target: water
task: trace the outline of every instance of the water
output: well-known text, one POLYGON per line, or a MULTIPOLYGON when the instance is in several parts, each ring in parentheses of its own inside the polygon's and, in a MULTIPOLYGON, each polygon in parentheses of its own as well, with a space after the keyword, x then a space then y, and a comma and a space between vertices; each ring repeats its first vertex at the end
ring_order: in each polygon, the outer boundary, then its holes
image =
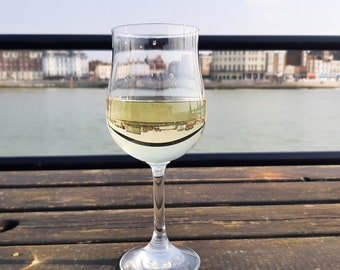
MULTIPOLYGON (((191 152, 196 153, 229 152, 265 152, 288 151, 340 151, 340 90, 333 89, 267 90, 250 90, 207 90, 208 114, 208 120, 205 132, 202 138, 191 152)), ((105 119, 105 89, 0 89, 0 156, 86 155, 109 154, 124 154, 112 140, 107 129, 105 119)))

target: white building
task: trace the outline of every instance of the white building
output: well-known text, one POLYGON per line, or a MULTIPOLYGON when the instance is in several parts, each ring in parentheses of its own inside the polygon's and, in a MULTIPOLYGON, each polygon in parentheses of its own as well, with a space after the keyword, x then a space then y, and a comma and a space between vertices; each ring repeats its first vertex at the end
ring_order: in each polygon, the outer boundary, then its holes
POLYGON ((263 79, 265 75, 266 71, 266 67, 267 57, 266 51, 212 51, 211 76, 212 80, 248 80, 263 79))
POLYGON ((318 59, 309 59, 307 63, 307 72, 310 76, 311 78, 312 73, 314 78, 330 78, 331 76, 331 62, 329 61, 325 61, 318 59))
POLYGON ((65 50, 61 51, 43 51, 43 73, 45 78, 59 78, 70 77, 72 76, 76 78, 87 78, 89 73, 89 66, 88 59, 85 53, 78 51, 68 51, 65 50))
POLYGON ((334 78, 339 79, 340 77, 340 60, 332 60, 331 63, 331 69, 330 74, 332 78, 334 78))
POLYGON ((117 79, 121 79, 125 78, 129 76, 148 76, 151 74, 151 70, 150 65, 146 63, 141 61, 136 61, 138 62, 132 62, 125 64, 121 64, 117 66, 116 71, 116 77, 117 79))
POLYGON ((95 69, 95 77, 101 80, 108 80, 110 78, 111 74, 111 64, 98 64, 95 69))
POLYGON ((320 59, 309 59, 307 62, 307 72, 310 78, 314 78, 327 79, 334 78, 338 79, 340 76, 340 60, 325 61, 320 59))
MULTIPOLYGON (((286 62, 285 64, 286 55, 286 51, 268 51, 267 54, 267 65, 266 69, 267 75, 273 76, 272 75, 278 76, 282 76, 285 72, 286 62)), ((291 70, 292 69, 288 69, 290 73, 291 70)))

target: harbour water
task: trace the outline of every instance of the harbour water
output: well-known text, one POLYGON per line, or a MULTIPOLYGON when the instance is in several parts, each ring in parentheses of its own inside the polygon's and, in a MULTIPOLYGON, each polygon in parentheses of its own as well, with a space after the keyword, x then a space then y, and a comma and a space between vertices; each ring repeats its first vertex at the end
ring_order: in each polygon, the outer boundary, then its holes
MULTIPOLYGON (((202 138, 191 153, 250 152, 305 151, 340 151, 340 89, 252 89, 220 90, 207 90, 208 118, 206 129, 202 138)), ((69 89, 65 88, 17 89, 0 89, 0 156, 41 156, 123 154, 122 150, 112 140, 106 127, 105 112, 105 89, 69 89)))

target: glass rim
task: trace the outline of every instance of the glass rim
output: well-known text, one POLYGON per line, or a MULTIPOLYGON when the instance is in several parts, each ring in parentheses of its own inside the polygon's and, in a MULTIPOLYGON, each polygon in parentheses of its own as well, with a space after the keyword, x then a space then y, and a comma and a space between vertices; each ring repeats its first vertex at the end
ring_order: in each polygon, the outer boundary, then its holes
POLYGON ((135 23, 131 24, 125 24, 116 26, 111 29, 113 35, 127 36, 142 37, 148 37, 152 36, 159 37, 178 37, 183 36, 198 35, 199 31, 199 28, 195 26, 185 24, 169 23, 135 23))

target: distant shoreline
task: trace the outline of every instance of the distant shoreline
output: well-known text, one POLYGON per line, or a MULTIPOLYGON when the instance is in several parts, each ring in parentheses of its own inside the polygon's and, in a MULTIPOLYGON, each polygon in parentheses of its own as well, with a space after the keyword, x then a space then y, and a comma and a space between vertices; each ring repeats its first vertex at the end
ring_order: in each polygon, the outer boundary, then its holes
MULTIPOLYGON (((316 79, 314 80, 283 81, 282 82, 260 81, 234 80, 216 81, 204 80, 204 85, 206 89, 297 89, 306 88, 310 89, 323 88, 331 88, 329 89, 340 88, 340 81, 318 80, 316 79)), ((84 81, 80 80, 78 81, 74 81, 71 83, 67 80, 43 80, 39 81, 0 81, 0 88, 107 88, 108 84, 108 81, 84 81)))
POLYGON ((108 81, 86 81, 82 80, 70 82, 69 80, 42 80, 38 81, 0 81, 0 88, 107 88, 108 84, 108 81))
POLYGON ((280 82, 262 81, 250 81, 242 80, 244 81, 238 80, 239 81, 224 81, 220 82, 212 81, 204 81, 205 88, 208 89, 267 89, 297 89, 306 88, 310 89, 321 88, 329 88, 333 89, 336 88, 340 88, 340 81, 333 81, 311 80, 285 81, 280 82))

